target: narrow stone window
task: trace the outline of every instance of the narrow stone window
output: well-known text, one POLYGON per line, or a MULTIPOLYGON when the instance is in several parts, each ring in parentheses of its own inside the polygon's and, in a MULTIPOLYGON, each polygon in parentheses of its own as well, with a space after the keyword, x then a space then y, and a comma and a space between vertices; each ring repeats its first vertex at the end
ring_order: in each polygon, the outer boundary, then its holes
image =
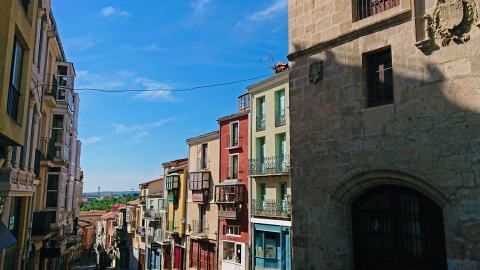
POLYGON ((368 97, 368 103, 369 107, 378 106, 393 103, 393 72, 391 52, 390 48, 386 49, 366 56, 367 79, 368 97))

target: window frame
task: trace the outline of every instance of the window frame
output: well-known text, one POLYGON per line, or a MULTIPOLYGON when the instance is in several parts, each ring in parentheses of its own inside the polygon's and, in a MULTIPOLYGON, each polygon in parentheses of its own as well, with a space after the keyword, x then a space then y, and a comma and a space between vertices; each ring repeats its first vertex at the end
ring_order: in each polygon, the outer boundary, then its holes
POLYGON ((59 206, 59 198, 60 192, 61 178, 59 173, 47 173, 47 180, 45 192, 45 198, 44 207, 48 209, 53 209, 53 208, 57 209, 59 206), (56 192, 56 205, 54 206, 49 206, 49 202, 48 197, 49 199, 49 194, 51 194, 55 195, 56 192), (56 182, 57 180, 56 189, 52 189, 51 183, 50 180, 51 180, 50 176, 55 176, 57 177, 56 182))
POLYGON ((276 127, 285 125, 286 123, 286 106, 287 108, 286 101, 286 93, 285 89, 281 89, 281 90, 275 92, 275 125, 276 127), (283 100, 283 106, 282 108, 281 104, 283 100))
POLYGON ((375 107, 394 103, 394 80, 393 67, 392 52, 390 46, 364 55, 367 89, 367 99, 368 107, 375 107))
POLYGON ((229 236, 233 236, 237 237, 241 236, 241 226, 237 225, 224 225, 224 235, 229 236), (231 232, 233 233, 230 233, 231 232))
POLYGON ((240 146, 240 137, 241 139, 240 132, 240 121, 236 120, 237 121, 232 121, 229 126, 230 128, 228 146, 229 148, 238 147, 240 146), (235 127, 236 125, 236 129, 235 127))
POLYGON ((261 96, 261 97, 256 98, 256 131, 261 131, 265 130, 266 126, 266 100, 265 96, 261 96))
POLYGON ((7 114, 14 119, 18 121, 19 112, 20 108, 20 102, 22 94, 22 82, 24 63, 25 54, 25 50, 20 41, 18 37, 15 34, 14 40, 14 44, 12 52, 11 74, 10 74, 8 95, 7 104, 7 114))
POLYGON ((400 6, 400 0, 353 0, 352 5, 353 9, 352 12, 354 12, 353 17, 353 21, 359 21, 375 15, 383 12, 390 9, 400 6))

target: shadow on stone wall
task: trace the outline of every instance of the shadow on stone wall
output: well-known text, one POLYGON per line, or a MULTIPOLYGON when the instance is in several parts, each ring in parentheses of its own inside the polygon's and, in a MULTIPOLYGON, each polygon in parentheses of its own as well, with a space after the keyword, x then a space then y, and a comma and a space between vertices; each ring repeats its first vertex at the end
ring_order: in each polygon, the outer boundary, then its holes
MULTIPOLYGON (((480 238, 480 159, 478 155, 480 148, 480 39, 473 39, 460 45, 454 44, 442 48, 436 47, 425 53, 416 48, 409 32, 395 33, 393 28, 382 30, 385 37, 377 40, 362 37, 339 44, 318 53, 310 53, 293 59, 290 76, 290 112, 292 193, 293 259, 294 269, 319 269, 322 265, 326 269, 345 269, 353 265, 349 203, 371 186, 366 185, 363 189, 351 190, 352 197, 342 203, 331 196, 340 181, 349 181, 347 175, 353 175, 357 172, 388 170, 408 173, 426 184, 419 191, 432 198, 437 191, 448 199, 443 207, 448 261, 449 266, 461 269, 473 269, 480 266, 480 246, 478 242, 480 238), (391 45, 394 88, 394 104, 374 107, 368 107, 365 63, 364 54, 391 45), (309 66, 316 61, 323 61, 323 78, 315 83, 309 82, 309 66)), ((293 44, 293 52, 300 52, 303 48, 298 44, 293 44)))

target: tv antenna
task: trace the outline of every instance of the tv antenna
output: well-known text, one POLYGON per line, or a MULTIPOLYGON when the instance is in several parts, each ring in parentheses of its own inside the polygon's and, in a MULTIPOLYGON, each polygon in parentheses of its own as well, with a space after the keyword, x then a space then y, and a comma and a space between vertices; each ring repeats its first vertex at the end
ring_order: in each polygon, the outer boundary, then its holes
MULTIPOLYGON (((263 58, 260 58, 260 62, 266 62, 268 61, 270 65, 268 68, 269 69, 271 69, 273 67, 274 57, 275 56, 273 56, 269 53, 267 51, 268 56, 263 58)), ((266 67, 265 69, 267 69, 266 67)))

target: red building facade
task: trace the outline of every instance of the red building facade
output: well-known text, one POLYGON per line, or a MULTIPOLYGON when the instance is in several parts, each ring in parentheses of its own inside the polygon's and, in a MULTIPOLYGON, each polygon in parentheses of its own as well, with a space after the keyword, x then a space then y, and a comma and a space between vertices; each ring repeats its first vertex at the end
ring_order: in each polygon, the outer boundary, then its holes
POLYGON ((248 94, 238 97, 239 107, 237 113, 219 118, 220 132, 220 183, 215 186, 215 201, 218 205, 219 231, 219 250, 218 255, 219 269, 248 269, 248 245, 250 236, 248 202, 248 137, 249 125, 248 120, 250 104, 250 96, 248 94))

